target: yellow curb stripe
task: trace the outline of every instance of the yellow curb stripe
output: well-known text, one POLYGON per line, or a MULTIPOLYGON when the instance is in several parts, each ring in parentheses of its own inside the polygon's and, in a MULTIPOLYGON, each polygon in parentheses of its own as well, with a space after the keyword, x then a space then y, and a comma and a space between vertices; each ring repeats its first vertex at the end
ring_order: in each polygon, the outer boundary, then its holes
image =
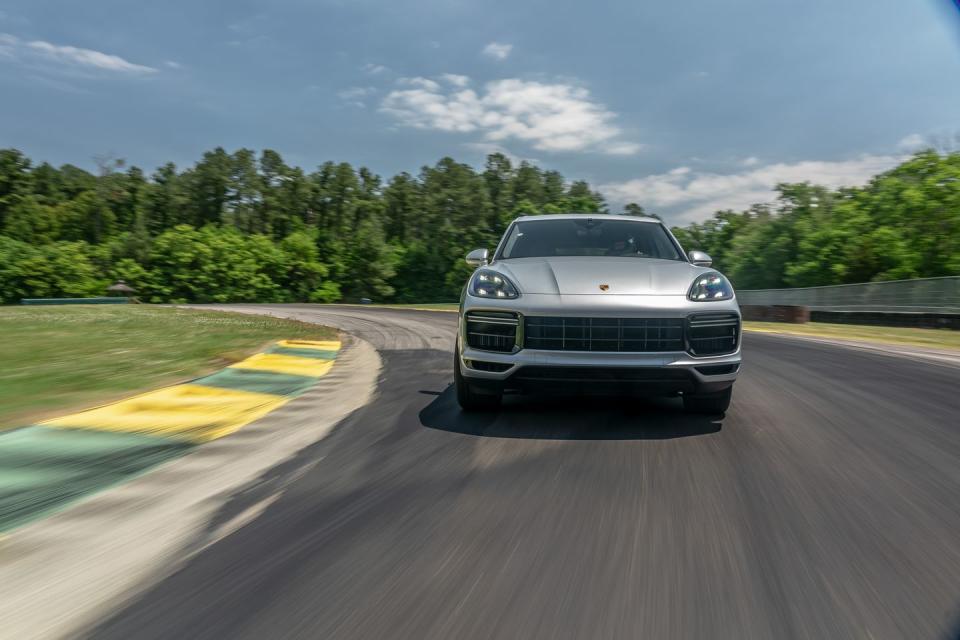
POLYGON ((142 434, 174 438, 196 443, 206 442, 230 434, 288 402, 292 398, 252 392, 184 384, 140 395, 117 403, 43 422, 45 426, 88 429, 142 434))
POLYGON ((269 353, 257 354, 231 366, 230 368, 259 370, 294 375, 317 377, 325 375, 334 364, 334 360, 320 360, 315 358, 269 353))
MULTIPOLYGON (((294 395, 277 395, 220 386, 206 386, 201 380, 152 391, 117 402, 39 423, 43 426, 148 435, 171 438, 192 443, 202 443, 228 435, 290 401, 294 395)), ((271 353, 256 354, 228 368, 291 375, 317 379, 329 372, 335 361, 317 358, 271 353)), ((331 352, 341 349, 340 341, 281 340, 276 346, 331 352)))
POLYGON ((338 351, 341 347, 341 341, 317 341, 295 340, 281 340, 276 343, 276 346, 283 347, 303 349, 313 349, 325 351, 338 351))

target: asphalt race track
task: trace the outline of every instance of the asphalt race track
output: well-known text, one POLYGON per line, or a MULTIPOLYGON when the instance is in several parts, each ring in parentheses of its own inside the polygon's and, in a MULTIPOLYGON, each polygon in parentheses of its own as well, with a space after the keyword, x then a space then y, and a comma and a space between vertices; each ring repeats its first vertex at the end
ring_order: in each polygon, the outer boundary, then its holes
POLYGON ((299 454, 316 464, 252 522, 195 556, 183 570, 139 594, 89 635, 98 638, 282 638, 441 639, 504 638, 860 638, 883 639, 960 638, 960 368, 771 335, 749 334, 744 339, 744 367, 730 412, 722 419, 684 416, 676 400, 652 402, 562 399, 512 401, 499 414, 462 415, 450 388, 456 314, 388 309, 285 306, 233 306, 336 325, 372 343, 383 356, 384 369, 377 399, 339 425, 329 437, 299 454))

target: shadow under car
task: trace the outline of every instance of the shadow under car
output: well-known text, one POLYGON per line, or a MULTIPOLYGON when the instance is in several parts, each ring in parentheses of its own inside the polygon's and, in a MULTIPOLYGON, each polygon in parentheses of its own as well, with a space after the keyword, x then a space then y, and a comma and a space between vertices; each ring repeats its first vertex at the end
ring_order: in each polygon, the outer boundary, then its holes
MULTIPOLYGON (((428 428, 474 436, 508 438, 567 440, 657 440, 703 436, 720 432, 724 416, 688 414, 683 412, 681 401, 677 398, 607 397, 505 396, 501 408, 485 412, 462 412, 457 402, 454 387, 450 385, 419 413, 421 424, 428 428)), ((433 395, 437 392, 424 392, 433 395)))

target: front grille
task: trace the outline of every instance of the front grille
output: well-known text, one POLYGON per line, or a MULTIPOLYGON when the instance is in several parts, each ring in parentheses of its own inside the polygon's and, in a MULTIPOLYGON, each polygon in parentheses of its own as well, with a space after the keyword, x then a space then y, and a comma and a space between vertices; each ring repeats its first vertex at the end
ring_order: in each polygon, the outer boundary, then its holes
POLYGON ((525 317, 524 348, 559 351, 649 352, 684 351, 683 331, 685 322, 679 318, 586 318, 564 317, 525 317))
POLYGON ((508 353, 512 351, 516 343, 516 334, 519 322, 516 314, 501 312, 469 312, 466 317, 466 342, 469 347, 480 350, 508 353))
POLYGON ((728 313, 712 313, 708 314, 697 314, 689 318, 687 331, 690 353, 696 356, 715 355, 730 353, 736 351, 739 339, 740 329, 740 320, 738 314, 728 313))

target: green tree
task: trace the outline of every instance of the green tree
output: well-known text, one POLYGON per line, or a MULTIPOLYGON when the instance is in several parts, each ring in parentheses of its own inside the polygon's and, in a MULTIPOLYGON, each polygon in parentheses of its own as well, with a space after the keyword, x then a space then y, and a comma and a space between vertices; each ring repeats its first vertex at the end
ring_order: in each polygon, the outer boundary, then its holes
POLYGON ((567 192, 568 210, 572 212, 597 213, 606 212, 606 204, 601 194, 592 190, 587 182, 582 180, 572 182, 567 192))
MULTIPOLYGON (((123 277, 152 301, 329 301, 361 298, 418 302, 455 300, 470 270, 462 258, 471 248, 494 247, 509 222, 517 216, 573 212, 590 213, 607 211, 605 200, 584 181, 568 181, 557 171, 545 171, 530 162, 513 163, 504 154, 491 154, 480 171, 447 157, 413 175, 402 173, 385 180, 367 168, 329 161, 310 173, 286 164, 278 152, 216 149, 206 153, 192 168, 181 172, 172 164, 163 165, 147 178, 140 169, 109 158, 99 158, 97 175, 71 165, 34 164, 16 149, 0 150, 0 294, 6 302, 33 295, 98 294, 109 280, 123 277)), ((740 211, 720 211, 707 220, 673 229, 685 249, 703 249, 742 288, 802 286, 960 274, 960 152, 923 151, 858 188, 832 189, 805 183, 779 185, 777 202, 740 211)), ((638 203, 628 203, 623 213, 651 216, 638 203)))
POLYGON ((89 297, 103 294, 108 282, 99 276, 88 256, 88 245, 82 242, 61 242, 37 247, 0 235, 0 300, 5 303, 14 303, 26 297, 89 297))
POLYGON ((152 244, 149 260, 150 279, 144 285, 144 292, 150 301, 199 302, 264 301, 271 302, 282 301, 284 297, 280 286, 267 275, 282 270, 283 254, 267 237, 258 235, 245 236, 233 227, 218 228, 211 225, 198 230, 186 225, 180 225, 159 235, 152 244))
POLYGON ((389 280, 395 275, 396 256, 391 246, 387 244, 380 225, 375 220, 367 220, 360 223, 353 238, 345 253, 344 259, 345 267, 344 272, 346 276, 340 283, 344 298, 351 300, 357 300, 361 298, 369 298, 379 300, 389 299, 394 293, 394 289, 389 280))
POLYGON ((404 172, 395 176, 384 190, 383 195, 384 201, 385 231, 386 237, 389 241, 407 245, 413 241, 420 227, 418 219, 422 212, 421 207, 420 187, 413 177, 404 172))
POLYGON ((153 175, 144 198, 145 218, 147 230, 152 234, 157 234, 171 227, 187 222, 188 202, 187 196, 184 192, 182 181, 173 163, 167 163, 159 168, 153 175))
POLYGON ((82 193, 75 198, 60 205, 57 210, 60 229, 60 237, 65 240, 84 241, 95 244, 100 242, 111 236, 116 231, 116 221, 114 213, 95 191, 87 191, 82 193))
POLYGON ((15 149, 1 149, 0 154, 0 229, 4 229, 6 217, 11 207, 18 202, 18 198, 32 194, 33 187, 30 169, 30 161, 22 153, 15 149))
POLYGON ((15 239, 34 244, 41 244, 51 242, 57 238, 59 230, 59 223, 55 208, 46 204, 42 204, 38 197, 29 195, 25 196, 14 196, 9 199, 10 205, 7 212, 5 225, 1 233, 15 239))
POLYGON ((61 173, 55 167, 45 162, 34 168, 31 175, 32 179, 32 194, 42 203, 48 205, 56 205, 63 201, 66 197, 64 191, 64 182, 61 173))
POLYGON ((68 200, 74 199, 81 194, 87 191, 95 191, 97 187, 97 177, 89 172, 70 164, 67 164, 60 167, 59 171, 61 183, 61 188, 65 199, 68 200))
POLYGON ((198 227, 212 223, 218 224, 222 221, 227 206, 232 173, 234 169, 232 157, 219 147, 214 150, 205 153, 201 161, 183 177, 189 205, 189 213, 185 220, 198 227))
POLYGON ((547 204, 543 174, 539 168, 527 161, 522 161, 517 169, 512 181, 511 196, 513 207, 523 200, 533 203, 536 207, 541 207, 547 204))
POLYGON ((663 220, 657 213, 648 213, 643 207, 636 203, 631 202, 625 205, 623 209, 623 214, 626 215, 640 217, 650 217, 659 220, 663 220))
POLYGON ((330 291, 324 288, 328 271, 327 267, 320 262, 316 241, 312 234, 304 231, 298 231, 287 236, 278 244, 284 258, 280 264, 281 270, 271 278, 287 293, 287 297, 293 301, 308 301, 315 300, 321 291, 330 291))
POLYGON ((563 176, 557 171, 550 170, 543 173, 543 186, 545 202, 546 205, 553 204, 561 204, 565 198, 566 185, 563 176))

